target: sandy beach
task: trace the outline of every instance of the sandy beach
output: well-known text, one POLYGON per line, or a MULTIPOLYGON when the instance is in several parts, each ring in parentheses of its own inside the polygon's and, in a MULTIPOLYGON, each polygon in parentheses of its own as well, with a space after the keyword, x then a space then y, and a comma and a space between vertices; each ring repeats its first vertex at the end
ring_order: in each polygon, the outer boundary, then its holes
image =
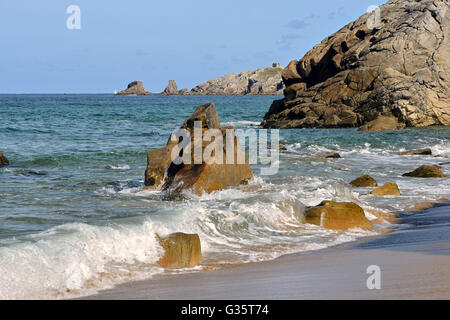
POLYGON ((82 299, 264 299, 450 299, 450 204, 446 203, 413 215, 404 217, 402 222, 408 227, 392 233, 369 238, 347 244, 308 253, 287 255, 272 261, 257 263, 251 263, 214 271, 175 275, 161 275, 149 280, 126 283, 82 299), (366 283, 367 279, 370 275, 366 273, 369 265, 378 265, 381 269, 381 290, 368 290, 366 283))

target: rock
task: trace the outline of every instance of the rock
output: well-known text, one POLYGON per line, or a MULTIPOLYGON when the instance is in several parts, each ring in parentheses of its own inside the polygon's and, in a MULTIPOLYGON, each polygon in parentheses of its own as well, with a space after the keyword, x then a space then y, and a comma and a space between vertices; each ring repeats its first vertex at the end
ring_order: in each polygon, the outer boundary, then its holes
MULTIPOLYGON (((182 127, 191 133, 190 149, 194 151, 195 139, 195 135, 192 135, 196 121, 200 121, 203 132, 208 129, 217 129, 219 135, 223 140, 223 157, 222 164, 215 162, 207 164, 203 158, 201 163, 195 164, 193 156, 194 152, 191 155, 191 164, 184 163, 177 165, 173 163, 172 154, 173 148, 178 145, 177 141, 173 142, 170 138, 167 145, 163 148, 149 151, 147 169, 145 175, 145 184, 148 188, 165 190, 170 193, 179 193, 183 190, 188 189, 192 189, 195 193, 200 194, 204 192, 210 193, 214 191, 237 186, 247 183, 254 175, 248 163, 248 160, 245 154, 240 148, 238 138, 234 132, 234 127, 221 127, 217 112, 213 103, 199 106, 191 116, 186 119, 182 127), (227 163, 227 147, 232 148, 234 154, 228 157, 234 159, 233 163, 227 163), (238 163, 237 159, 238 153, 243 155, 243 163, 238 163), (234 144, 232 146, 228 145, 230 143, 234 144), (227 140, 227 133, 229 136, 227 140)), ((202 142, 201 145, 203 155, 209 143, 202 142)))
POLYGON ((426 202, 420 202, 422 203, 417 203, 413 205, 406 208, 404 209, 407 211, 417 212, 426 210, 432 208, 436 206, 436 203, 426 202))
POLYGON ((4 156, 2 152, 0 152, 0 167, 6 166, 10 164, 9 160, 4 156))
POLYGON ((377 181, 370 176, 368 175, 363 175, 350 182, 350 186, 351 185, 354 187, 376 187, 378 186, 377 181))
POLYGON ((340 230, 344 230, 352 228, 370 229, 372 228, 372 224, 365 216, 364 210, 359 206, 350 202, 346 203, 342 203, 331 201, 323 201, 319 206, 308 209, 305 213, 305 221, 308 223, 317 225, 329 229, 340 230))
POLYGON ((279 146, 275 146, 274 149, 277 149, 281 151, 287 151, 287 148, 283 145, 277 145, 279 146))
POLYGON ((442 167, 436 165, 430 166, 424 165, 411 172, 403 174, 403 176, 413 177, 424 178, 441 178, 446 177, 440 169, 442 167))
POLYGON ((429 148, 425 148, 423 149, 419 149, 402 152, 396 153, 399 155, 432 155, 432 150, 429 148))
POLYGON ((178 268, 193 267, 202 263, 202 259, 201 244, 199 236, 195 234, 174 233, 166 237, 160 237, 158 234, 157 237, 164 251, 164 256, 157 262, 161 267, 168 268, 178 268))
POLYGON ((378 118, 374 120, 367 123, 359 128, 358 131, 373 131, 378 131, 397 130, 402 129, 406 126, 403 124, 398 122, 398 119, 394 117, 379 116, 378 118))
POLYGON ((336 152, 328 152, 320 154, 317 156, 322 159, 335 158, 341 158, 340 154, 336 152))
POLYGON ((161 94, 162 95, 178 95, 179 93, 177 84, 175 80, 169 80, 169 82, 165 89, 161 94))
POLYGON ((268 68, 263 68, 253 71, 248 71, 237 74, 229 74, 219 78, 213 79, 198 85, 190 91, 190 95, 282 95, 284 87, 281 77, 282 68, 278 63, 274 63, 272 67, 268 68))
POLYGON ((382 186, 375 189, 371 192, 371 194, 379 196, 386 196, 390 195, 395 196, 399 196, 400 194, 400 192, 398 186, 395 182, 388 182, 382 186))
POLYGON ((116 95, 151 95, 151 93, 146 91, 146 90, 143 86, 143 82, 141 81, 134 81, 130 83, 129 82, 127 89, 124 90, 117 93, 116 95))
POLYGON ((396 118, 398 124, 392 123, 388 129, 450 124, 450 4, 449 0, 395 1, 391 0, 379 7, 381 20, 377 27, 370 23, 375 12, 365 14, 316 45, 300 60, 294 60, 283 70, 282 77, 286 87, 284 99, 274 101, 262 123, 265 128, 312 128, 359 127, 381 117, 396 118))

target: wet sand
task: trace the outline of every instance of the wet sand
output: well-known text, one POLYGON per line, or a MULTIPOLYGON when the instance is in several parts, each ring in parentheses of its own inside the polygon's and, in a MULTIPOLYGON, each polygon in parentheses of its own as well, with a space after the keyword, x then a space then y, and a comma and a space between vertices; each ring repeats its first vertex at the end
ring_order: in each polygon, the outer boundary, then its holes
POLYGON ((260 299, 450 299, 450 203, 446 203, 403 218, 403 223, 409 227, 392 233, 364 239, 356 242, 307 253, 301 253, 284 256, 272 261, 239 265, 229 268, 213 271, 173 275, 160 275, 148 280, 125 283, 116 287, 81 299, 192 299, 196 300, 217 299, 251 300, 260 299), (381 290, 368 290, 366 283, 368 276, 367 267, 375 264, 381 268, 381 290))

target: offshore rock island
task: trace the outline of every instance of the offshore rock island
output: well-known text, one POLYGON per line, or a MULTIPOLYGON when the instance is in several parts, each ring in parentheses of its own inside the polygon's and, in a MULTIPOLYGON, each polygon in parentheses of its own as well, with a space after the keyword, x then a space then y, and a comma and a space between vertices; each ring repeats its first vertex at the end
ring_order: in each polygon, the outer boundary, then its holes
POLYGON ((373 26, 368 22, 372 13, 366 14, 325 39, 311 50, 302 59, 291 61, 281 74, 286 87, 283 99, 274 101, 262 123, 265 128, 329 128, 358 127, 370 124, 362 129, 368 131, 450 124, 450 41, 450 6, 448 1, 390 1, 380 7, 380 24, 373 26))

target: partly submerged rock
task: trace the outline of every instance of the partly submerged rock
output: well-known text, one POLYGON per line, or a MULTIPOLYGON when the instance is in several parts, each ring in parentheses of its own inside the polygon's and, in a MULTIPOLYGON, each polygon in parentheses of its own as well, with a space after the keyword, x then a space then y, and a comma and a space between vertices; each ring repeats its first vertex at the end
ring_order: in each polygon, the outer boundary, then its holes
POLYGON ((358 131, 367 131, 371 132, 375 131, 379 131, 396 130, 402 129, 406 126, 402 123, 399 123, 397 118, 391 116, 385 117, 387 116, 379 116, 378 118, 374 120, 367 123, 359 128, 358 131))
POLYGON ((151 93, 146 91, 146 90, 143 85, 143 82, 141 81, 134 81, 130 83, 129 82, 127 89, 124 90, 117 93, 117 95, 151 95, 151 93))
POLYGON ((324 159, 330 159, 335 158, 333 159, 341 158, 340 154, 336 152, 324 152, 326 153, 322 153, 318 155, 319 158, 324 159))
POLYGON ((423 149, 419 149, 402 152, 396 153, 399 155, 432 155, 432 150, 429 148, 425 148, 423 149))
POLYGON ((386 196, 390 195, 394 196, 398 196, 400 195, 400 191, 397 184, 394 182, 389 182, 385 184, 384 185, 377 188, 372 191, 371 194, 379 196, 386 196))
POLYGON ((353 228, 372 229, 372 224, 365 216, 364 210, 359 206, 354 203, 349 202, 347 203, 342 203, 331 201, 323 201, 319 206, 308 209, 305 213, 305 221, 308 223, 317 225, 328 229, 343 230, 353 228))
POLYGON ((9 165, 10 163, 8 159, 4 156, 2 152, 0 152, 0 167, 9 165))
MULTIPOLYGON (((398 119, 398 125, 391 125, 388 129, 450 124, 450 1, 424 0, 420 1, 390 0, 373 12, 367 13, 323 40, 298 61, 294 60, 283 71, 282 75, 285 86, 284 99, 274 101, 262 124, 265 128, 309 128, 358 127, 384 116, 398 119)), ((379 128, 386 129, 381 122, 379 128)))
POLYGON ((446 177, 440 169, 441 169, 441 167, 436 165, 430 166, 424 165, 411 172, 403 174, 403 176, 413 177, 424 178, 441 178, 446 177))
MULTIPOLYGON (((178 193, 186 189, 191 189, 198 194, 211 192, 245 184, 253 177, 253 173, 249 165, 247 157, 240 147, 238 139, 234 131, 234 127, 221 127, 217 112, 213 103, 198 107, 194 113, 184 122, 182 129, 186 129, 191 135, 191 139, 187 146, 184 150, 194 150, 196 137, 193 133, 195 122, 199 120, 202 132, 209 129, 216 129, 217 137, 223 141, 222 161, 219 154, 213 156, 214 161, 206 162, 204 158, 197 164, 194 158, 195 150, 185 159, 190 158, 190 163, 173 164, 173 148, 177 147, 175 155, 178 151, 178 141, 169 140, 168 144, 163 148, 149 151, 147 169, 145 175, 145 184, 148 188, 165 190, 171 193, 178 193), (232 151, 233 155, 227 155, 227 151, 232 151)), ((199 154, 204 155, 211 144, 201 141, 197 144, 201 149, 199 154)))
POLYGON ((159 265, 165 268, 178 268, 193 267, 202 263, 202 255, 200 237, 196 234, 175 233, 164 237, 157 236, 158 239, 164 251, 164 255, 158 262, 159 265))
POLYGON ((179 95, 178 88, 177 84, 175 80, 169 80, 169 82, 165 89, 161 94, 164 95, 179 95))
POLYGON ((378 185, 376 180, 370 176, 368 175, 363 175, 350 182, 350 186, 351 185, 354 187, 377 187, 378 185))

